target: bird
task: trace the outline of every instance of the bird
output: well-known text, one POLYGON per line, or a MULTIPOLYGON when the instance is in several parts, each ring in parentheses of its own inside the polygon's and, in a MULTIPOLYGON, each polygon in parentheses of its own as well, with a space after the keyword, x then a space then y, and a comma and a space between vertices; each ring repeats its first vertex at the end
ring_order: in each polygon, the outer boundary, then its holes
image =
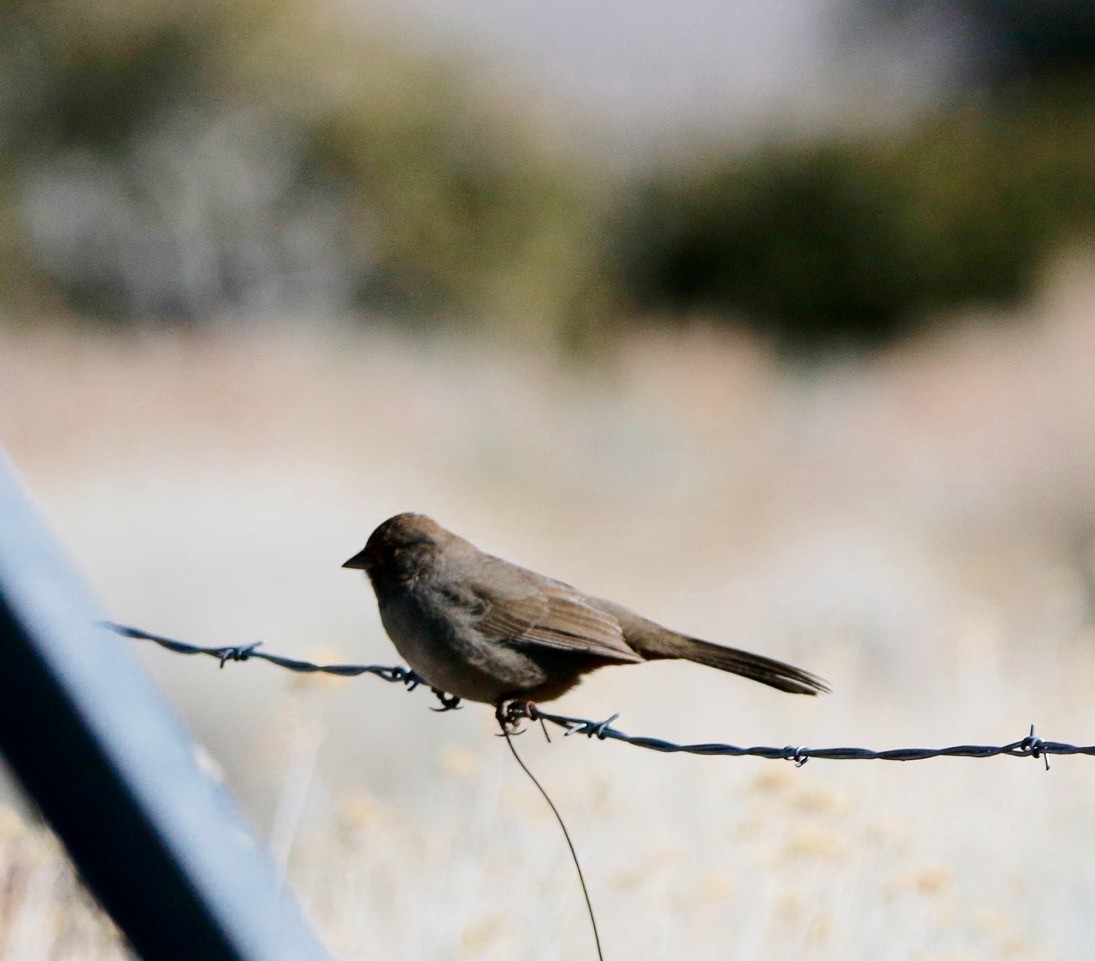
POLYGON ((422 513, 405 512, 385 520, 370 535, 364 548, 341 566, 365 572, 375 592, 382 624, 400 654, 449 709, 466 700, 494 705, 500 724, 527 713, 538 704, 557 698, 576 686, 585 674, 596 669, 666 659, 683 659, 741 676, 789 693, 811 695, 830 691, 826 683, 812 673, 768 657, 698 639, 664 627, 615 602, 584 593, 570 585, 487 553, 422 513))

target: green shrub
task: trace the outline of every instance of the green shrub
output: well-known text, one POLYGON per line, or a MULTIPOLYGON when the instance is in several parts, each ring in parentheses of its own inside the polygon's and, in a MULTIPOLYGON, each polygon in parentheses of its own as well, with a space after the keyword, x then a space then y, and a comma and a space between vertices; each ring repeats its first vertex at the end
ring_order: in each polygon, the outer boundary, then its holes
POLYGON ((332 2, 305 0, 8 0, 0 5, 0 145, 13 171, 0 202, 22 211, 23 244, 40 275, 78 309, 127 319, 201 321, 220 312, 348 306, 456 320, 534 315, 552 324, 567 301, 566 290, 587 287, 594 213, 580 164, 537 136, 514 107, 497 105, 476 86, 474 71, 456 62, 420 58, 410 37, 348 22, 353 13, 332 2))
POLYGON ((620 225, 617 261, 624 290, 640 310, 679 317, 702 313, 749 325, 788 353, 810 353, 878 346, 892 342, 939 312, 966 305, 1009 303, 1029 294, 1045 258, 1061 241, 1090 232, 1095 220, 1095 118, 1087 104, 1055 96, 1012 113, 987 108, 943 111, 909 130, 880 140, 837 139, 817 144, 778 146, 663 170, 636 186, 620 225))

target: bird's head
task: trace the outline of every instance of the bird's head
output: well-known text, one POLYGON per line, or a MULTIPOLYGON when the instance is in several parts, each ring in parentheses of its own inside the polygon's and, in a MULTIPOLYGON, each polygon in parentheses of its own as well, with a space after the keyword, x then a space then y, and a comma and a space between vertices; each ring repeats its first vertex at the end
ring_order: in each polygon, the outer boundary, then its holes
POLYGON ((455 539, 454 535, 425 515, 414 513, 401 513, 383 522, 372 533, 363 549, 344 563, 342 567, 365 571, 375 587, 396 587, 415 581, 422 570, 433 562, 446 543, 455 539))

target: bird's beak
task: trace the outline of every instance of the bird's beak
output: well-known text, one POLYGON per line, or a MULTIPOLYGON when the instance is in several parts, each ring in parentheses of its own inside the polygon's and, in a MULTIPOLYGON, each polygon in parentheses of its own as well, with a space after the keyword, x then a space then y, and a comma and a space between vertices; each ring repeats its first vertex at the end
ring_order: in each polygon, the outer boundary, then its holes
POLYGON ((376 562, 375 558, 369 556, 364 549, 352 557, 341 565, 344 568, 362 570, 366 571, 375 566, 376 562))

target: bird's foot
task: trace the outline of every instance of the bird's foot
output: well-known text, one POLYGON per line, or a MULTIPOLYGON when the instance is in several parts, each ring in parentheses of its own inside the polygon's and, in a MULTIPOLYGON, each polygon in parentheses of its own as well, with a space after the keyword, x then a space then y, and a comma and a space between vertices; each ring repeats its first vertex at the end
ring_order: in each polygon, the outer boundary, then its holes
POLYGON ((539 716, 536 704, 526 699, 518 698, 502 700, 496 705, 495 718, 504 733, 520 733, 520 725, 522 720, 534 720, 539 716))
POLYGON ((437 707, 430 707, 431 710, 437 712, 445 712, 460 709, 461 705, 461 698, 456 695, 450 694, 438 688, 431 687, 432 693, 436 696, 439 701, 441 706, 437 707))

